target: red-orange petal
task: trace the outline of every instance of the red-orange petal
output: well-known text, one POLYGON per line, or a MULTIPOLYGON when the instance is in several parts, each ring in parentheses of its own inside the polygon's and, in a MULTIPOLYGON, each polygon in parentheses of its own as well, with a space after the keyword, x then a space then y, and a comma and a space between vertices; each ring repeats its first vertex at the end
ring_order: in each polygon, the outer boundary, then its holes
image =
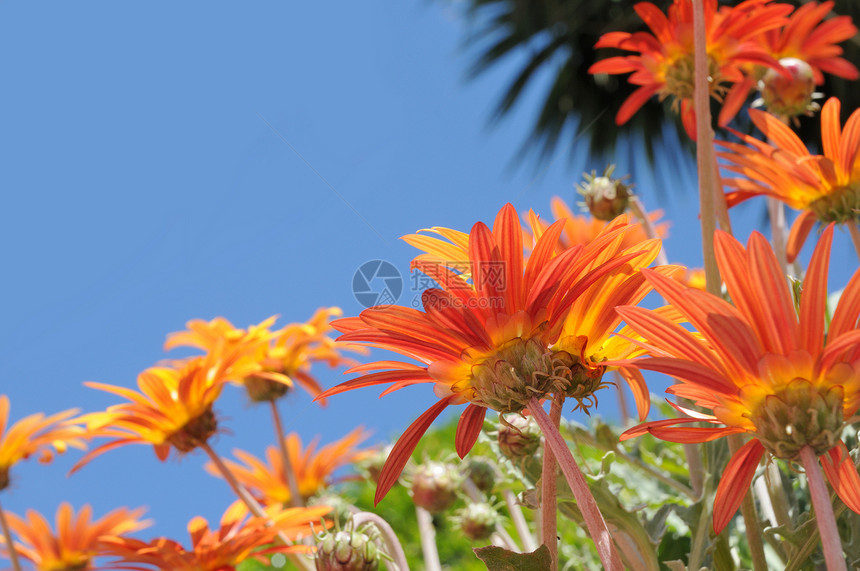
POLYGON ((472 448, 480 435, 487 409, 486 407, 481 406, 474 404, 470 404, 464 411, 459 420, 456 432, 455 441, 455 448, 459 457, 462 459, 472 448))
POLYGON ((817 219, 813 211, 807 210, 800 214, 794 222, 790 230, 786 248, 786 255, 788 263, 793 263, 803 246, 817 219))
POLYGON ((458 395, 451 395, 440 400, 425 412, 408 427, 398 440, 392 449, 380 473, 374 500, 374 506, 380 502, 397 481, 402 471, 419 441, 431 424, 452 401, 458 398, 458 395))
POLYGON ((860 475, 843 441, 839 441, 838 445, 819 457, 826 476, 834 490, 843 502, 856 513, 860 513, 860 475))
POLYGON ((831 223, 824 232, 819 240, 811 259, 803 285, 804 290, 800 302, 800 345, 813 355, 819 354, 824 342, 824 332, 826 305, 828 296, 827 287, 827 278, 830 252, 834 228, 831 223))
POLYGON ((734 516, 748 491, 754 474, 764 452, 764 447, 757 439, 753 439, 736 452, 727 465, 717 489, 714 504, 713 515, 714 530, 718 535, 734 516))

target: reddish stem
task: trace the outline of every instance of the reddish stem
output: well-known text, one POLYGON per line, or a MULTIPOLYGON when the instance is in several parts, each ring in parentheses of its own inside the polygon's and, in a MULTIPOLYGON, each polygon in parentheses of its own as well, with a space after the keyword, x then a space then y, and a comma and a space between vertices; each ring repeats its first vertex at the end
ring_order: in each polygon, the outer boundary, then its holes
MULTIPOLYGON (((558 557, 557 514, 557 463, 553 449, 548 445, 544 445, 541 483, 541 515, 543 543, 548 547, 552 562, 551 571, 557 571, 559 566, 558 557)), ((556 431, 560 423, 561 413, 561 404, 553 400, 551 404, 549 420, 556 431)))
MULTIPOLYGON (((614 545, 602 515, 590 491, 582 473, 560 433, 537 399, 532 398, 529 404, 529 410, 542 431, 546 442, 546 450, 551 449, 572 491, 578 507, 583 516, 587 530, 595 544, 604 569, 608 571, 622 571, 624 567, 614 545)), ((548 505, 543 509, 549 509, 548 505)))
POLYGON ((822 542, 826 566, 828 571, 847 571, 839 535, 829 493, 823 477, 817 456, 811 447, 805 446, 801 449, 800 456, 807 477, 810 493, 822 542))

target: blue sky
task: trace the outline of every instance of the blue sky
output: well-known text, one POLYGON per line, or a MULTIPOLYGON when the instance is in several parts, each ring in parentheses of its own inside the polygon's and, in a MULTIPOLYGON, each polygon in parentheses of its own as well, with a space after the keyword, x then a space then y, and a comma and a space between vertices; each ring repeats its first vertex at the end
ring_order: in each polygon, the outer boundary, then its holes
MULTIPOLYGON (((465 80, 471 58, 462 45, 464 30, 456 3, 382 0, 363 2, 28 2, 0 2, 0 74, 4 81, 0 121, 0 184, 5 201, 0 233, 5 270, 0 337, 0 391, 11 398, 13 420, 38 411, 53 412, 73 407, 96 412, 118 400, 82 386, 87 380, 135 387, 136 374, 166 356, 161 347, 167 333, 182 329, 187 320, 223 315, 241 327, 279 313, 284 321, 305 321, 320 306, 338 305, 350 316, 361 310, 350 289, 355 269, 367 260, 386 259, 405 273, 414 251, 397 237, 433 225, 467 230, 477 220, 490 221, 505 202, 547 214, 552 195, 571 198, 581 172, 605 166, 570 159, 563 145, 547 164, 511 166, 547 85, 543 75, 511 117, 489 128, 491 111, 522 53, 473 82, 465 80)), ((64 474, 80 455, 74 451, 48 467, 26 461, 13 469, 13 486, 0 497, 4 507, 19 514, 31 507, 51 516, 61 500, 94 505, 97 516, 119 505, 146 505, 157 526, 141 535, 166 534, 186 540, 185 523, 198 513, 214 521, 232 499, 226 485, 202 472, 202 453, 160 464, 149 448, 133 446, 108 453, 68 479, 64 474)), ((329 443, 360 423, 374 430, 376 441, 397 434, 434 401, 430 387, 413 387, 379 400, 373 389, 336 396, 324 410, 299 393, 281 403, 287 428, 329 443)), ((700 266, 693 165, 681 155, 672 158, 672 178, 659 183, 672 230, 667 246, 672 261, 700 266)), ((228 388, 216 407, 226 431, 214 443, 223 455, 236 446, 259 455, 273 441, 266 409, 250 407, 239 390, 228 388)), ((643 170, 644 156, 634 149, 619 156, 619 174, 638 166, 637 188, 649 208, 657 207, 657 183, 643 170)), ((842 288, 856 260, 842 232, 832 258, 846 261, 834 284, 842 288)), ((755 203, 738 212, 738 235, 745 237, 762 212, 755 203)), ((344 378, 323 368, 317 371, 326 387, 344 378)))

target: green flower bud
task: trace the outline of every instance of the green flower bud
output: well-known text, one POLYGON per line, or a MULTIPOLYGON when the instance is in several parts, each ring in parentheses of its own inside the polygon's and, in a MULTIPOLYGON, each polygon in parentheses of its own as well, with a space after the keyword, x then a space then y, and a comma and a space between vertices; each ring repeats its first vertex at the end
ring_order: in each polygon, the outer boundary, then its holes
POLYGON ((465 468, 465 474, 475 485, 481 492, 489 493, 495 485, 497 475, 497 471, 494 465, 484 458, 470 458, 465 468))
POLYGON ((450 507, 457 500, 457 492, 462 484, 463 478, 453 465, 436 462, 427 462, 417 467, 412 474, 411 494, 414 503, 431 513, 439 513, 450 507))
POLYGON ((375 571, 379 568, 380 552, 374 540, 364 533, 354 530, 323 534, 318 540, 315 558, 315 566, 317 571, 375 571))
POLYGON ((506 457, 512 460, 516 460, 533 457, 540 447, 541 439, 541 430, 533 419, 518 415, 510 415, 506 417, 500 416, 500 421, 497 438, 498 444, 501 451, 506 457))
POLYGON ((609 165, 602 176, 597 176, 595 170, 590 174, 584 173, 585 182, 577 186, 579 193, 583 195, 585 205, 594 218, 605 221, 612 220, 626 211, 631 195, 632 185, 623 184, 623 178, 614 180, 611 176, 615 165, 609 165))
POLYGON ((460 511, 455 518, 464 536, 473 541, 485 541, 491 536, 500 520, 498 512, 490 504, 483 502, 470 504, 460 511))

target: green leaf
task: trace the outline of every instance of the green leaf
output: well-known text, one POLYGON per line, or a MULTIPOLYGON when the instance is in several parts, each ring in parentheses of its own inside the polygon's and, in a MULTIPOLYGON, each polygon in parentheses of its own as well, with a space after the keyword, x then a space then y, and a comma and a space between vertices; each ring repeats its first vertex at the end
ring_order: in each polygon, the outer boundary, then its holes
POLYGON ((487 567, 488 571, 544 571, 550 568, 552 562, 549 550, 546 545, 542 545, 532 553, 516 553, 497 546, 489 546, 481 548, 472 548, 476 555, 487 567))

